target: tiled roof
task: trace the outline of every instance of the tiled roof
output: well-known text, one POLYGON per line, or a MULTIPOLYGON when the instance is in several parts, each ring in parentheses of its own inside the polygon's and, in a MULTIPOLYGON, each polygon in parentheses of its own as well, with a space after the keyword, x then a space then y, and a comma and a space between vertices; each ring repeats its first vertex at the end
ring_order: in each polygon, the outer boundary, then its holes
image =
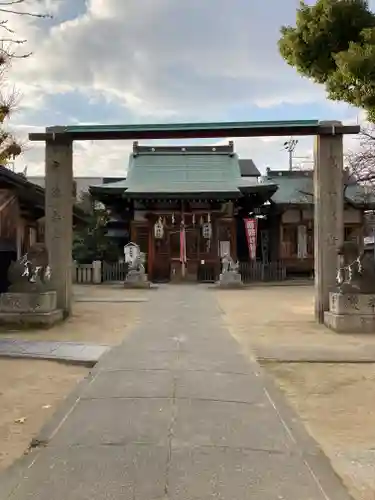
POLYGON ((238 187, 241 176, 237 155, 233 154, 212 152, 204 154, 182 152, 169 154, 159 153, 132 155, 127 178, 128 192, 137 193, 149 192, 158 193, 181 193, 220 192, 240 194, 238 187))
MULTIPOLYGON (((302 204, 313 203, 314 190, 313 181, 313 173, 310 171, 268 171, 267 175, 261 179, 278 184, 278 189, 272 197, 272 201, 278 204, 302 204)), ((363 186, 351 182, 345 189, 345 196, 347 200, 353 203, 361 205, 371 204, 375 204, 375 196, 371 193, 367 193, 363 186)))
POLYGON ((242 178, 243 177, 258 177, 261 175, 258 169, 254 163, 252 159, 239 159, 239 164, 242 178))
POLYGON ((117 193, 121 191, 129 197, 149 194, 175 196, 188 194, 239 197, 241 193, 239 186, 241 182, 241 173, 238 158, 234 152, 232 143, 227 146, 219 146, 215 147, 201 146, 171 147, 165 146, 157 147, 139 146, 135 143, 132 155, 130 157, 129 166, 126 180, 99 186, 91 186, 90 190, 93 194, 108 193, 117 193))

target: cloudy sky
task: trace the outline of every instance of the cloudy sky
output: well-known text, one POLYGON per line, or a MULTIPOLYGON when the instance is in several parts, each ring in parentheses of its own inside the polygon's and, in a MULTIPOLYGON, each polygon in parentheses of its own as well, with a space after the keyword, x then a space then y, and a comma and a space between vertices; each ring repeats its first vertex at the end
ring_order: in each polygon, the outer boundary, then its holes
MULTIPOLYGON (((27 133, 53 125, 99 123, 146 123, 200 121, 236 121, 306 119, 339 120, 352 123, 358 120, 358 110, 326 100, 323 88, 299 77, 293 68, 288 67, 278 54, 277 43, 280 25, 294 23, 298 0, 26 0, 25 6, 34 11, 48 10, 54 18, 46 20, 15 16, 9 18, 9 24, 19 36, 29 39, 26 49, 34 52, 30 58, 17 61, 9 73, 8 84, 16 86, 20 95, 19 108, 8 125, 21 137, 27 137, 27 133)), ((75 144, 75 175, 122 175, 126 169, 131 142, 88 142, 75 144)), ((274 168, 288 168, 288 157, 283 148, 284 139, 235 139, 236 148, 241 157, 251 157, 262 171, 268 166, 274 168)), ((28 166, 28 175, 38 175, 44 172, 42 145, 28 144, 26 153, 15 163, 18 171, 28 166)), ((296 150, 296 156, 311 156, 313 144, 310 138, 301 138, 296 150)))

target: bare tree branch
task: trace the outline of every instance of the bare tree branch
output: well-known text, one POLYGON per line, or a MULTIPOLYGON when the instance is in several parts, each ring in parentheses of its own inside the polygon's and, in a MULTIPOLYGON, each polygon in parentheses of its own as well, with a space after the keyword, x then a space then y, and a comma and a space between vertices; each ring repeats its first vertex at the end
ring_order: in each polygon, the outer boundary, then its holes
POLYGON ((13 30, 7 26, 8 20, 2 20, 4 21, 0 21, 0 28, 4 29, 5 30, 9 33, 10 33, 14 34, 14 30, 13 30))
MULTIPOLYGON (((0 13, 8 14, 10 17, 14 16, 23 16, 42 19, 53 18, 49 14, 37 12, 32 12, 23 9, 17 10, 14 8, 27 2, 27 0, 0 0, 0 13)), ((18 46, 25 44, 26 40, 19 38, 5 37, 7 38, 0 38, 0 43, 2 46, 0 49, 1 52, 5 52, 10 58, 21 59, 29 57, 32 53, 30 52, 23 54, 18 54, 13 48, 13 46, 18 46), (4 45, 8 43, 8 46, 4 45)), ((9 27, 8 23, 8 19, 0 21, 0 29, 4 29, 9 34, 15 34, 14 30, 9 27)))
POLYGON ((20 15, 39 18, 48 18, 52 17, 49 14, 34 12, 25 11, 21 10, 16 10, 12 7, 23 4, 27 0, 11 0, 9 1, 0 1, 0 12, 11 14, 20 15))
POLYGON ((0 14, 2 18, 9 17, 9 19, 2 19, 0 22, 0 31, 3 30, 4 37, 0 37, 0 164, 6 165, 9 160, 14 159, 23 152, 25 145, 21 143, 9 132, 4 128, 4 124, 18 105, 19 95, 14 88, 8 92, 4 91, 7 73, 14 59, 23 59, 30 56, 31 52, 19 54, 17 49, 26 43, 25 39, 19 38, 15 35, 15 31, 9 26, 9 20, 14 16, 23 16, 42 19, 51 17, 50 15, 37 12, 31 12, 23 7, 27 5, 27 0, 0 0, 0 14))

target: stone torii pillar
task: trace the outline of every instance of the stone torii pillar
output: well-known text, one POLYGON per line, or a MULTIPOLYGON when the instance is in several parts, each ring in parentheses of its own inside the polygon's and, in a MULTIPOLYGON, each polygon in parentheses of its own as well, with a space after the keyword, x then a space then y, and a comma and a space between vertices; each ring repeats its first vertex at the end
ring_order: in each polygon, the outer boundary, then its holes
POLYGON ((57 293, 57 307, 63 311, 65 318, 71 314, 72 300, 72 251, 73 229, 73 145, 71 140, 56 138, 46 140, 45 203, 45 240, 48 251, 51 270, 51 285, 57 293))
POLYGON ((343 135, 335 133, 335 126, 342 126, 341 122, 331 121, 333 122, 319 122, 323 126, 332 125, 332 135, 320 135, 316 136, 314 179, 314 235, 315 301, 315 317, 319 323, 324 324, 324 312, 329 310, 329 291, 336 285, 336 277, 339 264, 339 258, 337 252, 339 246, 343 243, 344 235, 344 198, 343 193, 344 189, 343 174, 343 135))

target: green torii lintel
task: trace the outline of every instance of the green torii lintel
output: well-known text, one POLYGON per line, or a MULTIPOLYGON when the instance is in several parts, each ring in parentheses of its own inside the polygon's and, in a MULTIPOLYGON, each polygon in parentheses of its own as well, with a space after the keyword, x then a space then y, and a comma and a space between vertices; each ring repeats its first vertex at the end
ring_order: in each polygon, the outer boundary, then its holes
POLYGON ((29 133, 29 141, 61 141, 112 140, 163 139, 176 139, 240 137, 283 136, 303 136, 326 135, 358 134, 360 130, 360 125, 344 125, 340 122, 334 121, 330 122, 315 120, 297 120, 293 121, 264 121, 230 122, 192 123, 181 123, 111 125, 95 125, 61 126, 46 127, 45 132, 29 133))

